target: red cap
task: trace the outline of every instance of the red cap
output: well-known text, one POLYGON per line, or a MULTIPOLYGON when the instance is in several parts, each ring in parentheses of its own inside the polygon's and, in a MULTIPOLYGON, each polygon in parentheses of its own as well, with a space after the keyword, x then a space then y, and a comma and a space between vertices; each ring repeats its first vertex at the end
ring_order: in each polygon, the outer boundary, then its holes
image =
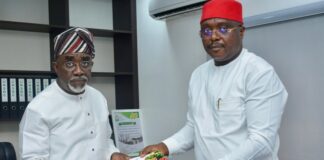
POLYGON ((235 0, 210 0, 204 4, 202 10, 202 14, 200 22, 201 23, 206 20, 212 18, 219 18, 226 19, 239 22, 243 24, 242 11, 242 7, 241 3, 235 0))

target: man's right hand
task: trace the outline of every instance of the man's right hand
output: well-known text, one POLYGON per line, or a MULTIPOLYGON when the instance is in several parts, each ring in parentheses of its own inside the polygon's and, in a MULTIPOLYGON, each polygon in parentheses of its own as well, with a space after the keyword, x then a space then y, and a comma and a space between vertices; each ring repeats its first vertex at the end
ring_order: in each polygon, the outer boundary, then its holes
POLYGON ((114 152, 111 156, 111 158, 109 159, 114 160, 128 160, 131 158, 127 155, 122 153, 116 152, 114 152))
POLYGON ((167 156, 168 154, 169 156, 169 151, 167 147, 164 143, 161 142, 161 143, 153 145, 146 146, 141 152, 140 157, 143 157, 148 154, 155 151, 159 151, 163 154, 167 156))

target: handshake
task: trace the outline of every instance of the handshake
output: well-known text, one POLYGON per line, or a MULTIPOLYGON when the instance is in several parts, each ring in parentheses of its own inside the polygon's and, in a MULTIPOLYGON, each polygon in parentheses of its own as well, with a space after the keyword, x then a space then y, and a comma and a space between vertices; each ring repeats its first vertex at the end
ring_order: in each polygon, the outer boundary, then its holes
POLYGON ((164 143, 158 143, 160 144, 150 145, 144 148, 141 152, 140 157, 137 157, 129 159, 130 158, 126 155, 121 153, 114 153, 111 157, 112 160, 168 160, 167 156, 169 153, 169 151, 167 147, 164 143))
POLYGON ((160 144, 150 145, 148 146, 143 149, 141 153, 141 157, 136 157, 130 160, 168 160, 167 156, 165 156, 169 154, 169 151, 167 147, 164 143, 158 143, 160 144), (136 159, 137 158, 139 159, 136 159))

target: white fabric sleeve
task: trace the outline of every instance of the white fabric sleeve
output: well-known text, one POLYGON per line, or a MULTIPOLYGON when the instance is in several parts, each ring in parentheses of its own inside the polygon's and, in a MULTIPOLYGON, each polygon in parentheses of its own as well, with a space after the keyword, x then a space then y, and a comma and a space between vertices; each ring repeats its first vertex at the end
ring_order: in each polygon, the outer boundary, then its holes
MULTIPOLYGON (((105 137, 108 139, 106 139, 107 143, 106 141, 107 146, 106 155, 106 160, 110 160, 112 154, 116 152, 120 152, 118 148, 115 145, 112 139, 111 138, 111 137, 113 130, 111 127, 112 126, 109 121, 109 118, 106 124, 107 132, 107 133, 111 133, 107 135, 109 135, 109 137, 105 137)), ((106 106, 107 110, 107 115, 109 115, 108 106, 108 105, 106 106)), ((107 100, 103 97, 103 98, 105 102, 105 104, 107 104, 107 100)))
MULTIPOLYGON (((107 140, 108 146, 106 153, 107 157, 106 155, 107 158, 105 159, 110 160, 111 155, 116 152, 119 152, 119 149, 117 148, 116 147, 113 140, 112 140, 109 136, 107 140)), ((109 125, 108 129, 110 130, 109 132, 111 133, 111 130, 109 125)))
POLYGON ((275 145, 278 140, 277 133, 280 126, 282 116, 288 95, 283 85, 277 75, 273 69, 269 69, 252 77, 250 80, 248 79, 246 91, 248 96, 245 102, 246 104, 246 112, 248 132, 248 137, 236 150, 232 150, 230 154, 224 156, 221 160, 272 160, 277 156, 275 150, 275 145))
POLYGON ((49 130, 48 126, 39 113, 27 109, 21 121, 19 128, 19 151, 21 156, 21 160, 45 160, 49 159, 49 130))
POLYGON ((116 152, 119 152, 118 148, 116 148, 112 139, 108 139, 108 145, 106 160, 110 160, 112 154, 116 152))
POLYGON ((168 148, 169 152, 169 154, 173 154, 182 153, 187 151, 193 148, 193 138, 194 132, 193 128, 191 124, 187 123, 182 129, 175 134, 169 138, 163 141, 164 145, 165 143, 168 148))

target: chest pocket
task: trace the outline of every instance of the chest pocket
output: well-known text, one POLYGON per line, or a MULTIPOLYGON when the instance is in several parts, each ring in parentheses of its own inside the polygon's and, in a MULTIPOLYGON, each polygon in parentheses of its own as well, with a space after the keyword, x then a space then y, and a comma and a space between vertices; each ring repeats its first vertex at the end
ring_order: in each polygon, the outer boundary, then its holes
POLYGON ((244 106, 244 100, 238 97, 232 97, 230 98, 220 98, 216 100, 215 104, 215 108, 216 108, 218 112, 238 112, 242 111, 244 106))
POLYGON ((219 134, 235 132, 241 128, 245 121, 245 114, 244 103, 243 99, 242 99, 238 97, 234 97, 232 98, 224 98, 216 100, 216 104, 214 118, 216 130, 217 130, 219 134))

